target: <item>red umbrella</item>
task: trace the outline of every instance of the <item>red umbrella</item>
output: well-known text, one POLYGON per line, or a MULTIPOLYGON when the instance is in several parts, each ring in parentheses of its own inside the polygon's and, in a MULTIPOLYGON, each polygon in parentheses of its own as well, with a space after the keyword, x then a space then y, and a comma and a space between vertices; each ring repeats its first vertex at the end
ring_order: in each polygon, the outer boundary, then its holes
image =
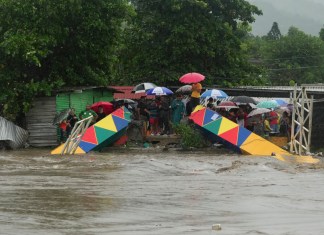
POLYGON ((112 103, 103 101, 98 101, 100 102, 97 102, 93 104, 92 103, 91 109, 96 112, 98 113, 100 111, 98 110, 100 106, 103 108, 103 112, 107 115, 108 115, 114 111, 114 105, 112 103))
POLYGON ((220 103, 215 107, 218 108, 225 108, 229 109, 234 108, 239 108, 234 102, 230 101, 224 101, 220 103))
POLYGON ((205 76, 199 73, 192 72, 194 73, 188 73, 182 76, 179 80, 182 84, 183 83, 188 84, 201 82, 202 81, 205 79, 205 76))

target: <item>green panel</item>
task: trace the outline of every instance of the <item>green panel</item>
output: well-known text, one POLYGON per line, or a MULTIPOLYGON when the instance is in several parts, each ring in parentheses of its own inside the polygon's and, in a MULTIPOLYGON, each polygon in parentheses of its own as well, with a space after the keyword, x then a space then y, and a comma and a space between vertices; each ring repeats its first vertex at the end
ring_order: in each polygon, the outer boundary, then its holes
POLYGON ((71 93, 70 97, 71 103, 71 108, 74 108, 77 115, 78 116, 80 112, 84 110, 87 104, 93 104, 93 94, 92 90, 86 90, 88 91, 84 91, 81 93, 71 93))
POLYGON ((70 98, 69 94, 58 94, 56 97, 56 111, 59 112, 70 107, 70 98))
POLYGON ((213 133, 217 135, 218 135, 218 134, 220 127, 222 119, 223 118, 219 118, 219 119, 214 120, 216 121, 211 122, 208 124, 202 127, 213 133))
POLYGON ((111 102, 113 99, 113 95, 111 91, 95 91, 94 94, 94 102, 104 101, 111 102))
POLYGON ((95 126, 94 127, 96 132, 97 142, 98 140, 98 145, 102 143, 115 134, 117 133, 106 129, 105 129, 95 126))

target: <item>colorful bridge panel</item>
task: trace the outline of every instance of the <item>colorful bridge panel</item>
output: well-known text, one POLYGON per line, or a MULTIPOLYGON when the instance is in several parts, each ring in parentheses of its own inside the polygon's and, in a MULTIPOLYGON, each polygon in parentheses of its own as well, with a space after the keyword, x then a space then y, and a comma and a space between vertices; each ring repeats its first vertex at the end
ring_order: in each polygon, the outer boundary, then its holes
POLYGON ((206 130, 226 141, 228 143, 240 148, 243 152, 252 155, 271 156, 273 153, 278 154, 290 155, 287 151, 255 134, 224 117, 220 117, 218 113, 206 108, 202 109, 197 109, 197 111, 192 113, 190 119, 194 121, 194 123, 206 130), (208 120, 206 125, 204 125, 206 119, 206 115, 208 120))
MULTIPOLYGON (((120 132, 123 132, 128 125, 130 121, 130 113, 125 107, 121 107, 123 108, 118 109, 97 123, 91 126, 87 129, 82 137, 76 153, 82 154, 90 151, 94 149, 99 149, 103 147, 116 141, 116 137, 120 136, 120 132)), ((64 144, 53 150, 50 154, 61 154, 62 150, 63 150, 64 144)))

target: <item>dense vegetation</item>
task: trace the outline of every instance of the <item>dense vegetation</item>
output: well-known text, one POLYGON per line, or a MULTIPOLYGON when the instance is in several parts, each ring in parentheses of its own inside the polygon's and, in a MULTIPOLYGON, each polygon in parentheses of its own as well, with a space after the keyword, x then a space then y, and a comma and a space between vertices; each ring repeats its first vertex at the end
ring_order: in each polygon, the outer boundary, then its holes
POLYGON ((178 78, 183 74, 190 71, 197 71, 207 76, 206 84, 224 86, 249 85, 288 85, 294 83, 308 83, 323 82, 324 29, 319 29, 319 37, 308 35, 292 26, 287 35, 281 35, 279 26, 276 22, 266 35, 260 38, 250 34, 254 16, 262 14, 261 10, 243 0, 132 0, 98 0, 94 1, 84 0, 0 0, 0 80, 2 85, 0 89, 0 103, 2 107, 2 115, 12 119, 19 113, 28 111, 33 98, 38 95, 50 95, 53 90, 66 86, 93 85, 132 85, 144 81, 150 81, 162 85, 178 84, 178 78))

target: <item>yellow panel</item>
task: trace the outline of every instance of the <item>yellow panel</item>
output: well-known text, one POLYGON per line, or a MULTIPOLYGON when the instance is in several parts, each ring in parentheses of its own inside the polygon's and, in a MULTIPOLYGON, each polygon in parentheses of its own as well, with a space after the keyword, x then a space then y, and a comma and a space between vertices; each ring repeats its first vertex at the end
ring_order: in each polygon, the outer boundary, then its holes
MULTIPOLYGON (((64 147, 64 144, 62 144, 53 150, 51 152, 52 155, 60 155, 64 147)), ((85 154, 85 152, 79 147, 77 147, 77 149, 75 153, 76 154, 85 154)))
POLYGON ((205 109, 205 107, 201 105, 197 105, 193 111, 192 113, 196 112, 200 110, 205 109))
POLYGON ((274 157, 277 158, 279 160, 291 163, 298 164, 296 163, 303 164, 315 164, 319 162, 319 159, 314 158, 311 156, 306 156, 292 155, 286 156, 288 155, 281 155, 274 157))
POLYGON ((221 135, 221 134, 226 132, 238 126, 239 125, 235 123, 226 118, 225 119, 223 116, 222 121, 220 125, 220 128, 217 134, 217 135, 221 135))
POLYGON ((94 125, 95 126, 100 127, 104 129, 111 130, 109 131, 117 132, 117 130, 115 124, 113 120, 112 115, 109 115, 94 125))
POLYGON ((281 154, 286 155, 290 155, 289 153, 276 145, 272 143, 253 133, 244 141, 244 142, 240 147, 243 151, 248 153, 249 154, 253 155, 270 156, 273 154, 279 155, 281 154))

